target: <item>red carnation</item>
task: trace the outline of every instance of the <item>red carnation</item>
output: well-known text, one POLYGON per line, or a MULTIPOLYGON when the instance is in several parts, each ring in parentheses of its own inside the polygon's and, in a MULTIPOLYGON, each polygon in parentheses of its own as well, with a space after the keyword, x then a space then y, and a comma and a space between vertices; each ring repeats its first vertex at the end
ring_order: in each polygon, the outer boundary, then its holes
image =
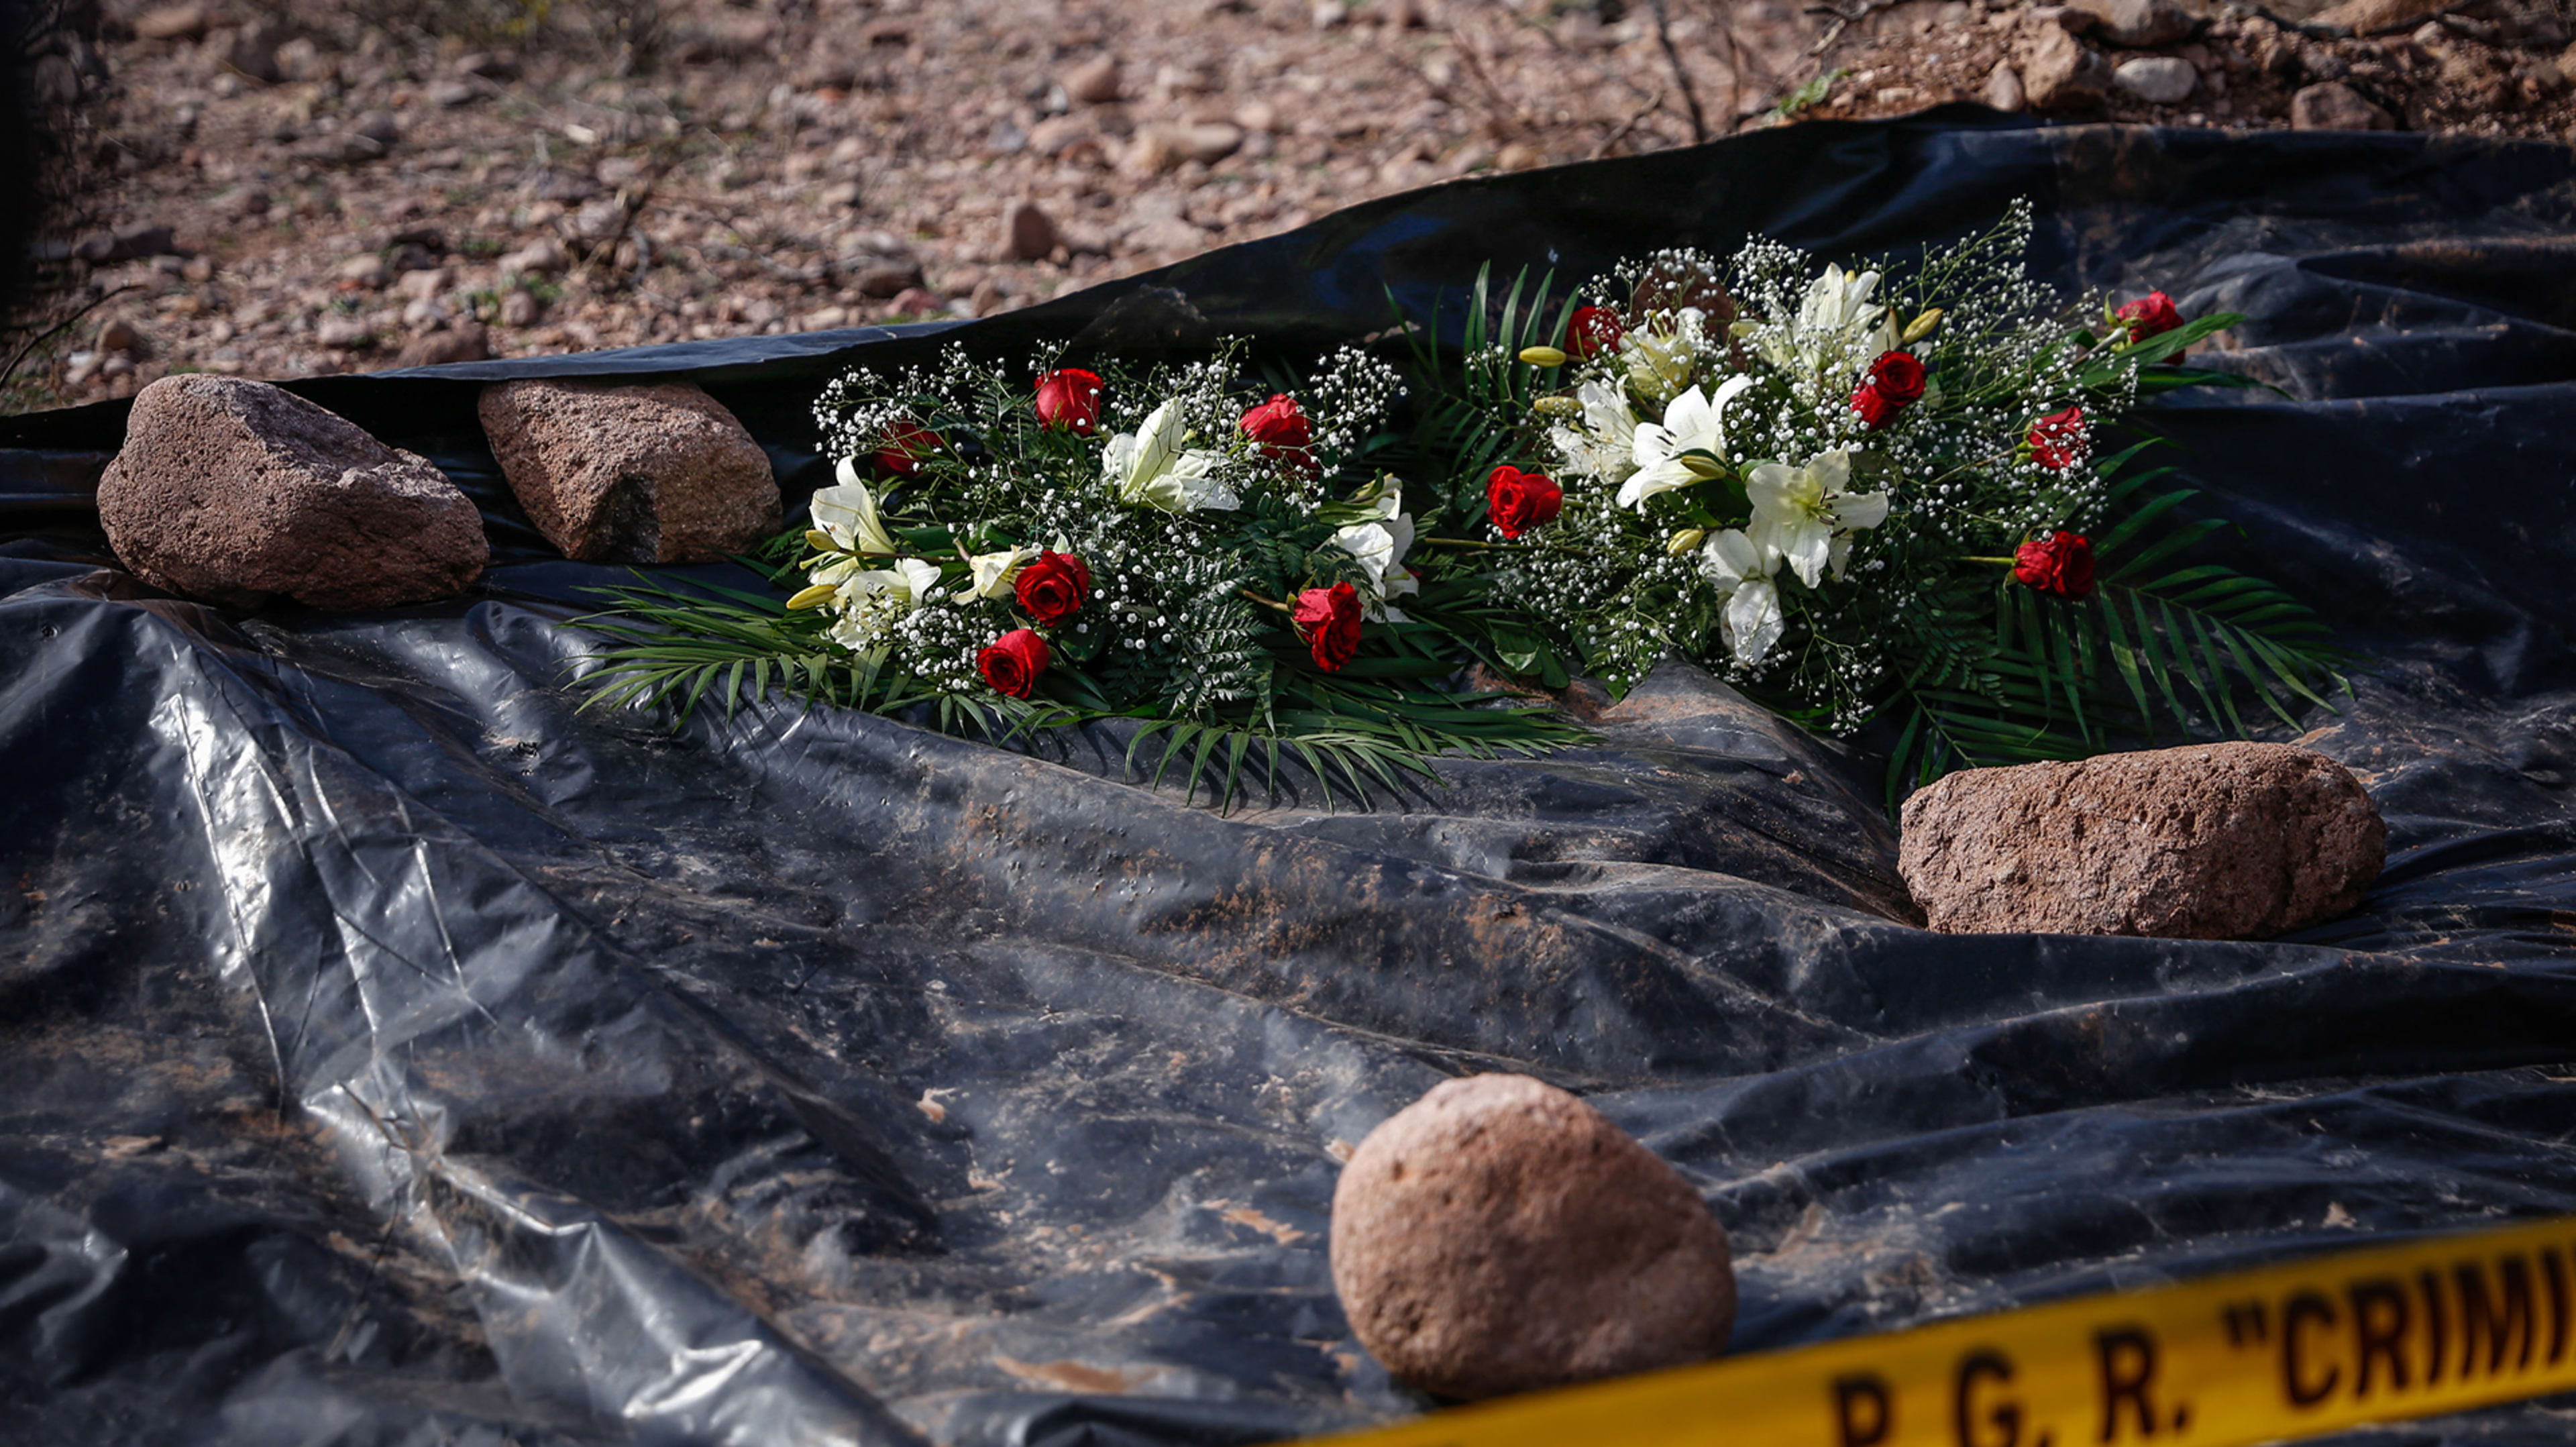
POLYGON ((1625 328, 1616 314, 1607 308, 1587 305, 1576 309, 1570 317, 1563 350, 1577 360, 1587 360, 1599 353, 1618 351, 1624 341, 1625 328))
POLYGON ((1338 672, 1355 654, 1361 637, 1362 609, 1358 594, 1349 582, 1339 582, 1328 588, 1310 588, 1299 593, 1293 619, 1299 633, 1309 644, 1311 656, 1318 667, 1328 672, 1338 672))
POLYGON ((1030 696, 1037 678, 1049 665, 1049 649, 1044 639, 1034 631, 1024 628, 1011 630, 979 652, 976 664, 984 680, 999 693, 1015 698, 1025 699, 1030 696))
POLYGON ((921 460, 934 454, 943 445, 937 435, 907 417, 890 423, 874 457, 879 468, 890 473, 909 476, 918 472, 921 460))
POLYGON ((1309 449, 1312 442, 1312 426, 1294 399, 1286 394, 1273 394, 1267 401, 1246 411, 1240 421, 1240 431, 1255 443, 1265 456, 1286 461, 1302 470, 1313 471, 1315 464, 1309 449))
POLYGON ((2039 419, 2030 427, 2026 439, 2033 459, 2050 470, 2062 471, 2074 464, 2089 449, 2089 437, 2082 408, 2075 406, 2039 419))
POLYGON ((1019 569, 1014 588, 1019 608, 1043 625, 1052 626, 1080 610, 1087 601, 1091 588, 1091 574, 1085 562, 1077 555, 1042 549, 1038 557, 1019 569))
POLYGON ((1494 468, 1488 484, 1488 507, 1490 519, 1506 539, 1517 539, 1524 531, 1552 522, 1562 510, 1563 490, 1543 475, 1525 473, 1509 464, 1494 468))
POLYGON ((1889 351, 1880 355, 1870 368, 1869 377, 1852 393, 1852 406, 1870 430, 1880 430, 1894 420, 1898 413, 1924 396, 1927 375, 1920 360, 1906 351, 1889 351))
POLYGON ((2118 308, 2115 315, 2128 325, 2131 340, 2142 340, 2174 330, 2182 325, 2184 320, 2167 294, 2157 289, 2144 298, 2131 301, 2118 308))
POLYGON ((2084 535, 2059 531, 2020 544, 2015 553, 2014 578, 2038 592, 2072 600, 2084 598, 2093 592, 2095 560, 2091 544, 2084 535))
POLYGON ((1098 421, 1103 384, 1100 377, 1087 370, 1066 368, 1048 371, 1035 379, 1034 409, 1043 426, 1051 430, 1062 428, 1081 435, 1092 435, 1098 421))

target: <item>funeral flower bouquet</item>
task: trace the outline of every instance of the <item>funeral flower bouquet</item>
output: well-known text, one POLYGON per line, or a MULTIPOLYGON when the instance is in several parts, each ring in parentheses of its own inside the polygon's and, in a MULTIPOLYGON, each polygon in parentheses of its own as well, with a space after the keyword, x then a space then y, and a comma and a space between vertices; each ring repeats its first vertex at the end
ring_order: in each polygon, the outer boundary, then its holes
POLYGON ((786 602, 643 587, 624 590, 604 675, 606 700, 697 704, 711 688, 727 706, 779 684, 813 698, 1002 735, 1119 717, 1138 721, 1133 744, 1161 737, 1157 775, 1177 758, 1230 799, 1248 760, 1274 778, 1284 748, 1332 788, 1391 783, 1438 752, 1543 749, 1581 735, 1552 716, 1446 688, 1470 657, 1452 616, 1473 618, 1474 586, 1428 586, 1411 566, 1418 528, 1401 479, 1366 465, 1402 389, 1392 368, 1353 349, 1334 355, 1302 391, 1247 386, 1242 352, 1231 344, 1192 364, 1143 370, 1068 367, 1047 356, 1017 366, 983 363, 953 349, 935 366, 886 377, 862 368, 825 387, 815 411, 838 477, 811 497, 810 527, 777 542, 765 561, 786 602))
POLYGON ((1830 264, 1761 238, 1724 260, 1685 250, 1653 253, 1566 299, 1517 283, 1498 309, 1477 297, 1465 350, 1428 422, 1432 451, 1449 458, 1452 494, 1485 513, 1492 600, 1517 620, 1496 642, 1529 675, 1591 674, 1622 690, 1669 653, 1692 657, 1812 727, 1847 734, 1881 721, 1892 759, 1890 797, 1953 766, 2081 756, 2165 728, 2247 732, 2242 705, 2257 699, 2282 718, 2338 681, 2322 624, 2283 590, 2191 552, 2222 524, 2180 521, 2190 489, 2150 487, 2163 472, 2137 466, 2147 442, 2109 440, 2142 393, 2234 377, 2177 366, 2182 349, 2237 320, 2224 314, 2186 321, 2163 293, 2071 318, 2055 294, 2023 273, 2030 215, 2018 204, 1995 229, 1905 267, 1830 264))
POLYGON ((2247 717, 2325 701, 2340 660, 2313 614, 2280 589, 2198 551, 2223 523, 2185 520, 2190 497, 2117 431, 2140 396, 2172 386, 2237 381, 2175 360, 2235 317, 2183 318, 2165 294, 2070 311, 2022 267, 2031 219, 2018 205, 1994 229, 1901 266, 1827 263, 1761 238, 1723 259, 1680 249, 1643 256, 1569 296, 1523 277, 1498 299, 1478 283, 1457 350, 1439 346, 1439 318, 1405 328, 1419 397, 1399 419, 1400 374, 1369 351, 1345 347, 1304 382, 1255 376, 1239 345, 1181 365, 977 360, 962 350, 892 376, 859 369, 824 388, 816 415, 838 476, 811 498, 810 523, 757 558, 783 596, 642 586, 620 592, 599 677, 605 701, 735 705, 773 690, 1001 736, 1122 718, 1133 736, 1231 800, 1247 761, 1276 775, 1285 750, 1331 787, 1391 784, 1444 751, 1539 750, 1583 737, 1570 723, 1466 688, 1473 663, 1545 688, 1588 674, 1621 693, 1669 654, 1695 659, 1812 728, 1875 735, 1891 756, 1889 800, 1955 766, 2080 756, 2166 731, 2248 733, 2247 717))

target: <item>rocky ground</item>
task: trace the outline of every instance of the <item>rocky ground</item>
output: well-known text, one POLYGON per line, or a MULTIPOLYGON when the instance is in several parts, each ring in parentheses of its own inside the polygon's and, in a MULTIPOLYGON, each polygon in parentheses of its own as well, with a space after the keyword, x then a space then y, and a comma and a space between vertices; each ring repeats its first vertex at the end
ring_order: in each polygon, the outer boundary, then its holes
POLYGON ((1341 206, 1459 176, 1665 148, 1762 124, 1895 114, 1958 98, 2054 116, 2237 126, 2407 127, 2576 140, 2568 25, 2550 0, 2354 0, 2321 12, 2311 0, 2100 0, 2040 8, 2004 0, 1366 0, 738 0, 176 0, 71 0, 32 74, 66 144, 38 300, 9 338, 8 411, 123 395, 169 371, 274 377, 1001 310, 1292 226, 1341 206))

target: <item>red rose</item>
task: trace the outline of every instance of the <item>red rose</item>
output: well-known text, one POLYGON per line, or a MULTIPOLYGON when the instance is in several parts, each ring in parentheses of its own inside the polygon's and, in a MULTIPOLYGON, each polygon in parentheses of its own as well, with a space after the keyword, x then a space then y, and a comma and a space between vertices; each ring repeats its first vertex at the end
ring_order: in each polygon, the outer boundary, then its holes
POLYGON ((2062 471, 2076 462, 2089 449, 2089 437, 2082 408, 2075 406, 2041 418, 2030 427, 2026 439, 2033 459, 2050 470, 2062 471))
POLYGON ((936 434, 907 418, 897 420, 889 426, 875 455, 876 464, 886 472, 907 476, 917 473, 921 460, 935 453, 943 445, 936 434))
POLYGON ((1083 608, 1091 589, 1091 575, 1085 562, 1076 555, 1043 549, 1037 558, 1022 567, 1016 577, 1015 594, 1020 609, 1043 625, 1053 626, 1083 608))
POLYGON ((1092 435, 1097 425, 1103 384, 1100 377, 1087 370, 1067 368, 1049 371, 1036 378, 1034 409, 1043 426, 1051 430, 1061 428, 1082 435, 1092 435))
POLYGON ((1921 361, 1908 351, 1890 351, 1883 354, 1872 364, 1868 378, 1852 394, 1852 406, 1871 431, 1880 430, 1891 422, 1903 408, 1919 400, 1925 392, 1926 373, 1921 361))
POLYGON ((1299 633, 1309 643, 1311 655, 1317 666, 1328 672, 1338 672, 1354 655, 1361 637, 1362 611, 1358 595, 1350 582, 1340 582, 1329 588, 1311 588, 1299 593, 1293 617, 1299 633))
POLYGON ((1563 490, 1544 476, 1526 473, 1509 465, 1497 466, 1488 480, 1488 510, 1495 527, 1508 539, 1516 539, 1525 531, 1553 521, 1562 510, 1563 490))
POLYGON ((1024 699, 1030 696, 1037 678, 1049 665, 1049 649, 1044 639, 1034 631, 1024 628, 1011 630, 981 650, 977 658, 978 669, 985 681, 998 692, 1011 697, 1024 699))
POLYGON ((2091 544, 2085 536, 2061 530, 2021 544, 2015 552, 2014 578, 2037 592, 2072 600, 2090 596, 2094 586, 2094 556, 2091 544))
POLYGON ((1265 456, 1286 461, 1304 470, 1312 471, 1315 465, 1309 450, 1312 442, 1311 424, 1294 399, 1286 394, 1273 394, 1266 402, 1246 411, 1239 422, 1241 432, 1253 441, 1265 456))
POLYGON ((2167 294, 2158 289, 2142 299, 2134 300, 2119 307, 2114 315, 2128 324, 2131 340, 2141 340, 2174 330, 2182 325, 2184 320, 2167 294))
POLYGON ((1606 308, 1587 305, 1576 309, 1569 319, 1563 350, 1577 360, 1587 360, 1600 352, 1617 352, 1624 341, 1624 327, 1616 314, 1606 308))

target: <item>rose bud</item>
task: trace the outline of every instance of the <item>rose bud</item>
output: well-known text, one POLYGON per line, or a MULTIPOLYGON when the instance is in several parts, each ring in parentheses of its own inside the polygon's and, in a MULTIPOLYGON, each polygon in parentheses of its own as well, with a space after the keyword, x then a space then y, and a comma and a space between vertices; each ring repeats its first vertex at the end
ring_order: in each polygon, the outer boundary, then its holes
POLYGON ((1087 370, 1066 368, 1048 371, 1035 380, 1034 409, 1043 426, 1050 430, 1067 430, 1079 435, 1089 436, 1095 431, 1099 415, 1103 384, 1100 377, 1087 370))
POLYGON ((2075 406, 2039 419, 2029 429, 2026 439, 2032 458, 2042 466, 2054 471, 2062 471, 2074 464, 2089 447, 2089 436, 2081 406, 2075 406))
POLYGON ((1869 377, 1853 392, 1852 407, 1871 431, 1880 430, 1893 421, 1897 414, 1924 395, 1927 373, 1919 359, 1905 351, 1889 351, 1881 354, 1871 366, 1869 377))
POLYGON ((918 473, 921 460, 933 455, 943 445, 936 434, 907 418, 897 420, 889 426, 874 459, 878 467, 887 473, 908 476, 918 473))
POLYGON ((2184 320, 2167 294, 2158 289, 2145 297, 2126 303, 2117 309, 2115 316, 2127 325, 2132 341, 2147 339, 2180 328, 2184 320))
POLYGON ((1490 520, 1506 539, 1516 540, 1524 531, 1550 523, 1562 512, 1563 490, 1543 475, 1525 473, 1509 464, 1495 468, 1488 483, 1488 508, 1490 520))
POLYGON ((2015 553, 2014 577, 2021 583, 2043 594, 2074 600, 2089 596, 2094 588, 2094 553, 2087 537, 2062 530, 2020 544, 2015 553))
POLYGON ((1315 463, 1309 449, 1312 442, 1312 426, 1294 399, 1286 394, 1273 394, 1267 401, 1246 411, 1238 423, 1242 433, 1256 444, 1263 455, 1285 461, 1305 471, 1314 471, 1315 463))
POLYGON ((1091 590, 1091 574, 1085 562, 1077 555, 1042 549, 1038 557, 1020 568, 1015 585, 1015 596, 1020 609, 1042 625, 1052 626, 1079 611, 1087 601, 1091 590))
POLYGON ((1625 329, 1617 314, 1606 308, 1587 305, 1576 309, 1569 320, 1563 350, 1577 360, 1587 360, 1600 353, 1618 351, 1624 341, 1625 329))
POLYGON ((984 680, 998 692, 1014 698, 1025 699, 1031 695, 1036 679, 1049 665, 1049 649, 1044 639, 1034 631, 1023 628, 1011 630, 979 652, 976 664, 984 680))
POLYGON ((1362 605, 1352 584, 1343 581, 1328 588, 1310 588, 1299 593, 1293 617, 1299 635, 1308 642, 1314 663, 1326 672, 1337 672, 1353 657, 1361 638, 1362 605))

